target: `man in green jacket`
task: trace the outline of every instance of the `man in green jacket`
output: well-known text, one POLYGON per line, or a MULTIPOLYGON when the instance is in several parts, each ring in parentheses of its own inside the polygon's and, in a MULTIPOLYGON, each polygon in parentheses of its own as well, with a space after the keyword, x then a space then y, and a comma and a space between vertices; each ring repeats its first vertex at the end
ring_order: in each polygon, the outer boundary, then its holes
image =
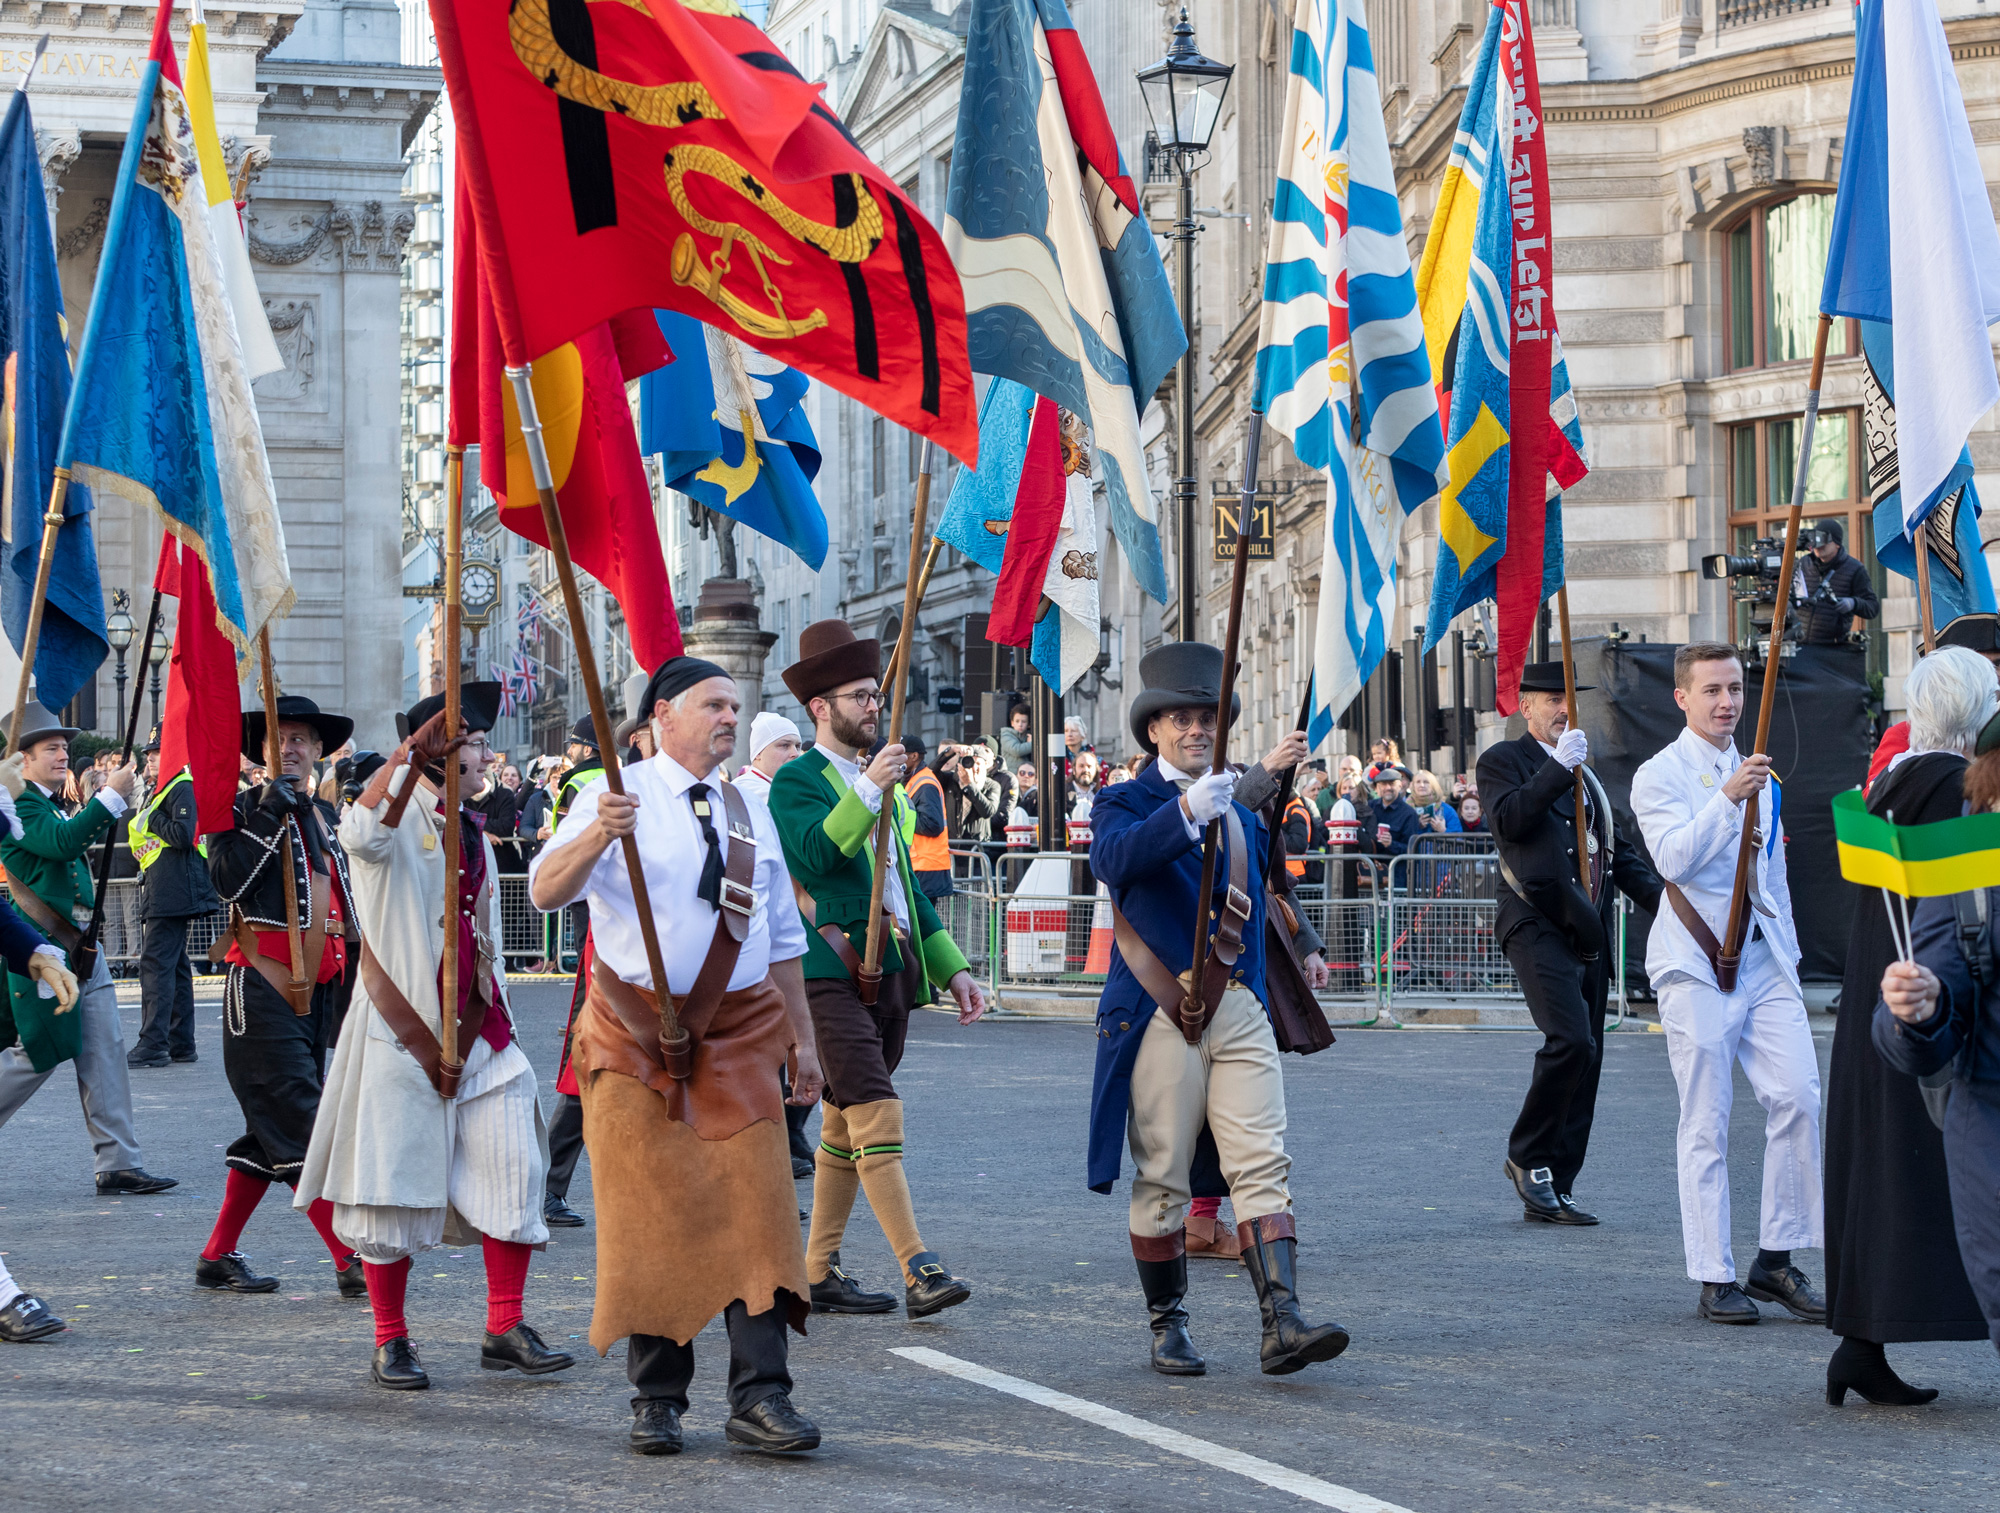
POLYGON ((971 1024, 985 1012, 985 1000, 964 959, 914 878, 901 826, 891 826, 893 861, 884 877, 880 980, 870 992, 859 981, 866 948, 875 834, 884 794, 893 792, 907 765, 901 744, 887 745, 869 761, 862 755, 875 743, 881 701, 879 640, 857 640, 845 621, 827 620, 806 627, 800 637, 800 660, 785 671, 784 680, 815 722, 815 747, 778 770, 768 798, 807 928, 806 989, 826 1082, 806 1264, 815 1311, 874 1314, 894 1308, 892 1294, 865 1292, 840 1265, 839 1248, 858 1189, 863 1189, 904 1270, 907 1316, 921 1318, 969 1299, 971 1289, 948 1271, 919 1235, 903 1165, 903 1105, 890 1080, 902 1057, 909 1013, 943 986, 957 1004, 960 1024, 971 1024))
MULTIPOLYGON (((65 817, 55 802, 69 775, 69 743, 79 730, 63 727, 38 703, 29 703, 22 723, 19 752, 0 765, 0 781, 12 796, 19 829, 0 836, 0 852, 17 908, 57 944, 72 951, 90 920, 95 897, 87 854, 131 804, 136 788, 137 772, 130 762, 111 773, 100 791, 73 816, 65 817)), ((0 1054, 0 1125, 4 1125, 64 1060, 73 1059, 86 1122, 95 1148, 96 1191, 101 1194, 145 1194, 175 1187, 176 1179, 153 1176, 141 1169, 123 1035, 114 984, 100 952, 74 1014, 51 1015, 36 980, 8 972, 10 1006, 18 1040, 0 1054)))

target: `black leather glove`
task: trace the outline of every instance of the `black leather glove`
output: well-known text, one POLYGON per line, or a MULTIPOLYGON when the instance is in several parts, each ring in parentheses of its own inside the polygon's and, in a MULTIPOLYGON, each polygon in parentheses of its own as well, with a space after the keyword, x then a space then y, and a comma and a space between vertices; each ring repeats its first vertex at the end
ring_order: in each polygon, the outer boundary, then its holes
POLYGON ((1847 615, 1854 611, 1855 603, 1854 599, 1850 597, 1839 597, 1834 602, 1834 607, 1840 614, 1847 615))
POLYGON ((299 808, 300 795, 296 793, 286 779, 280 777, 267 780, 261 789, 258 804, 259 808, 276 818, 281 818, 299 808))

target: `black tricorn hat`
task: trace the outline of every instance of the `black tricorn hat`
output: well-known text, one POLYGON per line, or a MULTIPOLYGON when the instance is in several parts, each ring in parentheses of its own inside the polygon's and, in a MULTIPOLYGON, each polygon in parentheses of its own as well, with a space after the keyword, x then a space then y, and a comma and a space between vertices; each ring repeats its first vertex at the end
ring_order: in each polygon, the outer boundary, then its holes
MULTIPOLYGON (((1533 691, 1561 694, 1566 692, 1562 661, 1545 661, 1525 664, 1518 689, 1523 692, 1533 691)), ((1579 682, 1575 686, 1578 692, 1588 691, 1595 686, 1579 682)))
POLYGON ((859 639, 845 620, 829 619, 808 624, 800 633, 800 658, 782 672, 783 681, 802 705, 844 684, 881 676, 881 643, 877 638, 859 639))
POLYGON ((1963 614, 1954 618, 1936 633, 1937 646, 1959 646, 1986 656, 2000 651, 2000 615, 1988 612, 1963 614))
MULTIPOLYGON (((490 731, 497 719, 502 685, 495 681, 463 682, 460 687, 460 713, 467 730, 473 732, 490 731)), ((425 697, 412 706, 400 722, 407 725, 404 735, 412 734, 445 709, 446 695, 440 692, 425 697)))
MULTIPOLYGON (((1205 707, 1213 711, 1219 700, 1223 658, 1220 649, 1200 642, 1169 642, 1143 656, 1139 669, 1142 688, 1130 707, 1128 722, 1133 736, 1142 749, 1157 757, 1157 747, 1147 734, 1151 720, 1160 714, 1175 709, 1205 707)), ((1232 692, 1231 723, 1240 714, 1241 698, 1232 692)))
MULTIPOLYGON (((312 699, 298 695, 280 695, 276 701, 278 723, 303 723, 311 726, 319 735, 324 751, 332 751, 346 742, 354 730, 354 721, 344 716, 322 712, 312 699)), ((264 709, 256 708, 242 715, 242 753, 254 762, 264 762, 267 755, 265 748, 266 733, 264 709)))

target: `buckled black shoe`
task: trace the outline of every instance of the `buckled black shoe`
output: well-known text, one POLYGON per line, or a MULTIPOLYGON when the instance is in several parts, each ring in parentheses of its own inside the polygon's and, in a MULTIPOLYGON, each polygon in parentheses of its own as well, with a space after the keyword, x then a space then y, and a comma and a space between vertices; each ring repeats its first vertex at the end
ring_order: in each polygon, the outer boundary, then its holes
POLYGON ((138 1167, 120 1171, 97 1173, 95 1180, 95 1190, 100 1196, 119 1195, 144 1195, 168 1190, 178 1185, 178 1179, 155 1176, 138 1167))
POLYGON ((906 1285, 906 1316, 911 1319, 927 1317, 968 1300, 972 1291, 966 1283, 952 1276, 935 1253, 923 1251, 910 1258, 905 1268, 907 1276, 916 1279, 906 1285))
POLYGON ((545 1223, 551 1227, 584 1227, 586 1222, 582 1215, 569 1206, 564 1197, 551 1192, 545 1194, 543 1215, 545 1223))
POLYGON ((1560 1223, 1562 1210, 1551 1184, 1550 1168, 1540 1167, 1529 1170, 1520 1167, 1509 1158, 1503 1165, 1503 1171, 1513 1185, 1523 1204, 1525 1220, 1560 1223))
POLYGON ((371 1371, 374 1382, 385 1389, 402 1391, 427 1389, 430 1383, 415 1349, 406 1336, 399 1336, 377 1347, 374 1353, 371 1371))
POLYGON ((340 1297, 344 1299, 366 1299, 368 1295, 365 1269, 358 1255, 350 1255, 347 1262, 336 1266, 336 1278, 340 1297))
POLYGON ((1184 1252, 1168 1260, 1148 1260, 1134 1257, 1147 1304, 1153 1338, 1151 1363, 1153 1370, 1167 1375, 1197 1376, 1206 1374, 1205 1362, 1193 1345, 1188 1329, 1188 1315, 1184 1306, 1187 1283, 1187 1258, 1184 1252))
POLYGON ((278 1278, 257 1275, 249 1268, 247 1255, 239 1251, 233 1251, 215 1259, 199 1258, 195 1271, 196 1286, 213 1290, 226 1290, 238 1293, 267 1293, 275 1291, 279 1285, 278 1278))
POLYGON ((772 1453, 794 1453, 816 1449, 822 1441, 816 1426, 796 1410, 786 1392, 779 1392, 730 1417, 724 1430, 729 1441, 772 1453))
POLYGON ((1297 1298, 1295 1263, 1297 1243, 1288 1214, 1241 1222, 1238 1227, 1243 1263, 1255 1285, 1263 1327, 1259 1366, 1263 1374, 1279 1375, 1295 1373, 1309 1364, 1331 1360, 1343 1353, 1350 1343, 1350 1333, 1338 1322, 1313 1326, 1304 1320, 1297 1298))
POLYGON ((828 1275, 820 1281, 810 1284, 809 1303, 813 1312, 848 1314, 873 1314, 892 1311, 895 1305, 893 1294, 885 1292, 869 1292, 862 1289, 856 1280, 842 1268, 837 1249, 831 1254, 828 1275))
POLYGON ((11 1343, 25 1343, 35 1341, 63 1331, 68 1327, 64 1321, 56 1316, 40 1298, 24 1292, 0 1310, 0 1341, 11 1343))
POLYGON ((1755 1325, 1761 1316, 1755 1305, 1736 1283, 1703 1283, 1698 1308, 1699 1317, 1713 1322, 1736 1325, 1755 1325))
POLYGON ((532 1327, 520 1322, 502 1334, 485 1333, 481 1354, 481 1368, 490 1371, 518 1370, 530 1376, 549 1374, 573 1367, 576 1358, 565 1352, 551 1350, 532 1327))
POLYGON ((1753 1261, 1742 1288, 1751 1298, 1780 1305, 1797 1318, 1813 1323, 1824 1324, 1827 1320, 1827 1306, 1823 1296, 1816 1291, 1803 1272, 1797 1266, 1787 1266, 1775 1272, 1766 1270, 1753 1261))
POLYGON ((630 1447, 636 1453, 649 1456, 680 1454, 683 1448, 683 1438, 679 1410, 670 1402, 649 1399, 640 1401, 635 1407, 629 1438, 630 1447))
POLYGON ((1561 1193, 1556 1195, 1559 1211, 1558 1215, 1553 1217, 1550 1222, 1575 1226, 1596 1226, 1601 1222, 1598 1217, 1580 1208, 1569 1193, 1561 1193))

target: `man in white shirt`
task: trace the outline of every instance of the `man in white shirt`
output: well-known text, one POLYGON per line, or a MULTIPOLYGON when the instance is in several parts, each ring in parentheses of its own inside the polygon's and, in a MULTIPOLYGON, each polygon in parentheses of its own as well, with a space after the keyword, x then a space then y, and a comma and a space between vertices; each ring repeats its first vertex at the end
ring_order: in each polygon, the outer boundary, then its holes
POLYGON ((734 749, 740 699, 728 671, 702 659, 677 656, 655 672, 640 706, 651 711, 657 755, 624 771, 625 795, 612 794, 602 774, 584 788, 530 872, 530 897, 544 911, 587 898, 595 953, 588 993, 573 1044, 597 1202, 600 1270, 590 1341, 602 1352, 629 1335, 628 1376, 635 1390, 631 1445, 641 1454, 678 1454, 694 1361, 692 1339, 718 1312, 725 1316, 730 1344, 728 1439, 774 1453, 812 1449, 820 1433, 791 1403, 786 1327, 802 1328, 810 1304, 776 1067, 795 1057, 794 1098, 814 1101, 823 1086, 800 967, 806 944, 779 841, 765 806, 747 802, 720 776, 720 764, 734 749), (674 1078, 661 1058, 657 988, 671 992, 694 1046, 691 1076, 674 1078), (656 986, 649 966, 622 841, 635 836, 667 981, 656 986))
POLYGON ((1633 809, 1658 872, 1666 882, 1665 900, 1651 931, 1647 959, 1682 1105, 1677 1137, 1679 1187, 1688 1275, 1702 1284, 1700 1316, 1719 1323, 1754 1324, 1760 1316, 1752 1298, 1772 1302, 1811 1322, 1825 1322, 1825 1302, 1790 1258, 1792 1248, 1823 1245, 1819 1071, 1800 989, 1778 794, 1767 754, 1739 757, 1732 738, 1745 704, 1743 668, 1734 648, 1722 643, 1689 643, 1675 655, 1676 702, 1688 717, 1685 731, 1638 770, 1631 791, 1633 809), (1730 1201, 1727 1159, 1733 1064, 1740 1063, 1767 1117, 1758 1257, 1740 1288, 1730 1246, 1730 1201), (1746 808, 1755 806, 1755 862, 1749 882, 1750 921, 1732 989, 1720 988, 1714 958, 1726 928, 1746 808))

